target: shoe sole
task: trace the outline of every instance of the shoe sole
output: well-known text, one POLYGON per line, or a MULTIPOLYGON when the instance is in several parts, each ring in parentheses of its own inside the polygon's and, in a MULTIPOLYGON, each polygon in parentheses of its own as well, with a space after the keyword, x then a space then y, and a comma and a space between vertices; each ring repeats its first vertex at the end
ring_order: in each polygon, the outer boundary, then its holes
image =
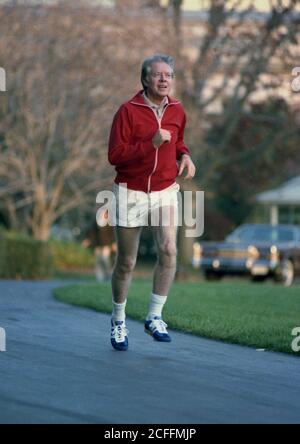
POLYGON ((155 341, 160 342, 171 342, 171 338, 167 340, 164 340, 158 339, 154 337, 152 332, 149 330, 145 328, 144 327, 144 332, 151 336, 155 341))
POLYGON ((111 344, 113 349, 119 351, 127 351, 128 349, 128 347, 120 348, 118 348, 114 346, 111 344))
POLYGON ((127 351, 129 347, 129 343, 128 342, 127 346, 119 346, 115 344, 114 345, 111 339, 111 344, 112 348, 118 351, 127 351))

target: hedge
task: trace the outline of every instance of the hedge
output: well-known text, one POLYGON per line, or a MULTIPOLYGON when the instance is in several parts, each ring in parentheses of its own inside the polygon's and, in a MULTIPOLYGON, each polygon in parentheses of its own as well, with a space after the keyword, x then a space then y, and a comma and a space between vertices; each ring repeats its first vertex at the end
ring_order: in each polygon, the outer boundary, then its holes
POLYGON ((56 270, 68 270, 89 269, 93 269, 95 261, 93 252, 89 249, 85 248, 78 243, 74 242, 66 241, 50 240, 50 246, 53 258, 54 266, 56 270))
POLYGON ((17 279, 31 279, 46 278, 50 277, 53 271, 53 260, 49 243, 35 240, 26 235, 9 232, 2 230, 0 232, 0 278, 17 279))

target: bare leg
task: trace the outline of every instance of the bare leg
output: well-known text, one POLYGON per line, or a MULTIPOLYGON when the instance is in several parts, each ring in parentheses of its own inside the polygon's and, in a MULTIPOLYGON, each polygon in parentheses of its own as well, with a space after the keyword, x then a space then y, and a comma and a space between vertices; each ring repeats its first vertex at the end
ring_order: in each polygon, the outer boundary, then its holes
MULTIPOLYGON (((160 225, 151 227, 157 249, 158 259, 154 272, 153 283, 153 291, 156 295, 167 296, 174 279, 176 271, 177 257, 177 227, 174 223, 174 207, 171 207, 171 222, 168 227, 160 225)), ((160 210, 160 217, 161 215, 161 208, 160 210)))
POLYGON ((122 303, 126 300, 129 288, 132 278, 132 272, 134 269, 136 262, 140 236, 143 227, 136 227, 130 228, 120 227, 116 226, 117 252, 117 256, 115 265, 112 276, 112 286, 113 298, 116 303, 122 303))

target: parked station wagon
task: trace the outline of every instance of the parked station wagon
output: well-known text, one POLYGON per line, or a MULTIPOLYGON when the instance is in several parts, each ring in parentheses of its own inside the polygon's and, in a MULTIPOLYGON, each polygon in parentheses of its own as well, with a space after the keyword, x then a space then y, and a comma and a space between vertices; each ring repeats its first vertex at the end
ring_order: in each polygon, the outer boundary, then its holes
POLYGON ((194 247, 193 264, 195 268, 200 268, 208 280, 219 279, 226 275, 247 275, 256 281, 262 281, 269 277, 289 287, 294 281, 296 275, 300 273, 300 227, 295 225, 246 224, 235 229, 223 242, 210 242, 212 241, 195 242, 194 247))

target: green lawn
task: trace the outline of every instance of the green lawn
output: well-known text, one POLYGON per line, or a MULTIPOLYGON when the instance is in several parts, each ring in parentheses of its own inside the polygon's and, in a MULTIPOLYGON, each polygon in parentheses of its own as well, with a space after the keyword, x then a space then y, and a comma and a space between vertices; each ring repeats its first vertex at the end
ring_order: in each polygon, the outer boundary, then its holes
MULTIPOLYGON (((294 338, 291 334, 293 327, 300 327, 300 285, 287 288, 270 284, 263 284, 245 283, 237 281, 228 283, 174 283, 169 298, 164 310, 164 319, 171 328, 201 336, 271 350, 297 354, 291 350, 291 343, 294 338)), ((73 305, 86 307, 103 312, 111 313, 111 293, 110 284, 87 284, 83 285, 71 285, 54 290, 56 298, 61 301, 73 305)), ((127 302, 127 315, 132 318, 143 321, 147 312, 151 281, 137 281, 132 284, 127 302)))

